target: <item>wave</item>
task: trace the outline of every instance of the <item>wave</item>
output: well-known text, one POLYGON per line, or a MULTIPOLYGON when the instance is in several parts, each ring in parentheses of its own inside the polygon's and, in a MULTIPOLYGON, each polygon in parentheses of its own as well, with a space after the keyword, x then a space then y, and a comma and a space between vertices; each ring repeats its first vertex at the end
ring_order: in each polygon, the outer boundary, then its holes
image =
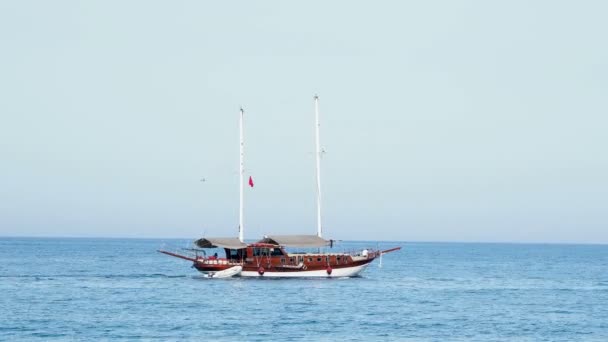
POLYGON ((152 278, 186 278, 190 276, 184 275, 172 275, 160 274, 156 274, 132 274, 128 275, 122 274, 51 274, 21 275, 0 275, 0 278, 5 279, 33 279, 40 280, 44 279, 65 278, 93 278, 116 279, 129 279, 152 278))

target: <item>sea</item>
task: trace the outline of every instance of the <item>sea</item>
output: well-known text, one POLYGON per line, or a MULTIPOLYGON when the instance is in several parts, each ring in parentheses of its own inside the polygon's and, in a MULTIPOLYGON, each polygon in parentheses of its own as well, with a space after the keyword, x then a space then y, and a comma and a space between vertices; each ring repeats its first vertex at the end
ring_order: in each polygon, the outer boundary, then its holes
POLYGON ((209 279, 201 277, 188 261, 170 257, 156 252, 161 247, 178 249, 191 246, 188 240, 55 238, 0 238, 0 341, 7 341, 324 341, 608 341, 608 245, 448 243, 388 242, 340 242, 334 249, 338 251, 365 248, 389 248, 401 245, 402 250, 384 255, 381 262, 377 259, 359 277, 330 279, 253 279, 249 278, 209 279))

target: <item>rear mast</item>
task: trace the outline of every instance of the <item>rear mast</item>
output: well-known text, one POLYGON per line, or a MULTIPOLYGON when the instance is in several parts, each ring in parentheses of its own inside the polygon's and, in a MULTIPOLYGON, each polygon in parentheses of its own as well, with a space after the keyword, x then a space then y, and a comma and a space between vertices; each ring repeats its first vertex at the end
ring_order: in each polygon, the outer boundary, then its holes
POLYGON ((321 190, 320 167, 320 160, 321 154, 319 132, 320 127, 319 116, 319 98, 316 94, 314 97, 315 103, 315 135, 316 153, 315 151, 316 159, 316 173, 317 195, 317 236, 322 238, 321 210, 321 190))

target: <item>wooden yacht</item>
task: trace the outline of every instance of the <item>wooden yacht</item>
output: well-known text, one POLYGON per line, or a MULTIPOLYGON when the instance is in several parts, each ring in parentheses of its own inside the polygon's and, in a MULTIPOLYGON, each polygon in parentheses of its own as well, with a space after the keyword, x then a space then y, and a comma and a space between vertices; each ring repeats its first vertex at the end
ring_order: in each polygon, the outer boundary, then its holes
POLYGON ((193 262, 193 267, 209 278, 224 278, 237 276, 248 277, 351 277, 359 275, 373 260, 387 253, 399 250, 401 246, 386 250, 364 249, 353 253, 341 252, 325 252, 333 247, 335 241, 322 238, 320 160, 322 152, 319 142, 319 98, 315 95, 315 129, 317 201, 317 235, 269 235, 254 243, 245 243, 243 236, 243 216, 244 160, 243 120, 244 112, 241 108, 239 117, 240 147, 239 159, 240 173, 239 192, 240 196, 239 217, 239 238, 202 238, 194 242, 196 249, 191 249, 195 255, 186 255, 165 250, 158 250, 162 253, 193 262), (224 256, 207 255, 206 251, 215 248, 224 249, 224 256), (317 252, 288 252, 286 248, 295 248, 311 250, 317 250, 317 252))
POLYGON ((373 260, 384 254, 401 249, 398 247, 381 251, 380 250, 364 249, 356 253, 336 252, 309 253, 303 252, 288 252, 285 247, 313 248, 328 247, 333 243, 313 235, 298 235, 278 236, 269 236, 257 242, 248 244, 241 243, 236 239, 200 239, 194 242, 200 248, 223 248, 226 256, 218 257, 203 255, 187 256, 162 250, 159 252, 194 262, 192 266, 208 277, 222 278, 234 276, 253 277, 351 277, 359 275, 373 260))

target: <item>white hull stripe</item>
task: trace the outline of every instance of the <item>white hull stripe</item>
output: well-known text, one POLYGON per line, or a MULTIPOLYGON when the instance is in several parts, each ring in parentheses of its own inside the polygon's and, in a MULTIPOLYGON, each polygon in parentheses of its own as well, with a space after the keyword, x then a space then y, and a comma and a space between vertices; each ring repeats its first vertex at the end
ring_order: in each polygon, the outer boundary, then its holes
POLYGON ((281 272, 265 271, 263 275, 261 275, 256 271, 242 271, 240 275, 243 277, 278 277, 285 278, 308 277, 351 277, 356 276, 364 270, 369 264, 369 263, 357 266, 334 269, 333 268, 330 276, 326 270, 303 271, 281 272))

